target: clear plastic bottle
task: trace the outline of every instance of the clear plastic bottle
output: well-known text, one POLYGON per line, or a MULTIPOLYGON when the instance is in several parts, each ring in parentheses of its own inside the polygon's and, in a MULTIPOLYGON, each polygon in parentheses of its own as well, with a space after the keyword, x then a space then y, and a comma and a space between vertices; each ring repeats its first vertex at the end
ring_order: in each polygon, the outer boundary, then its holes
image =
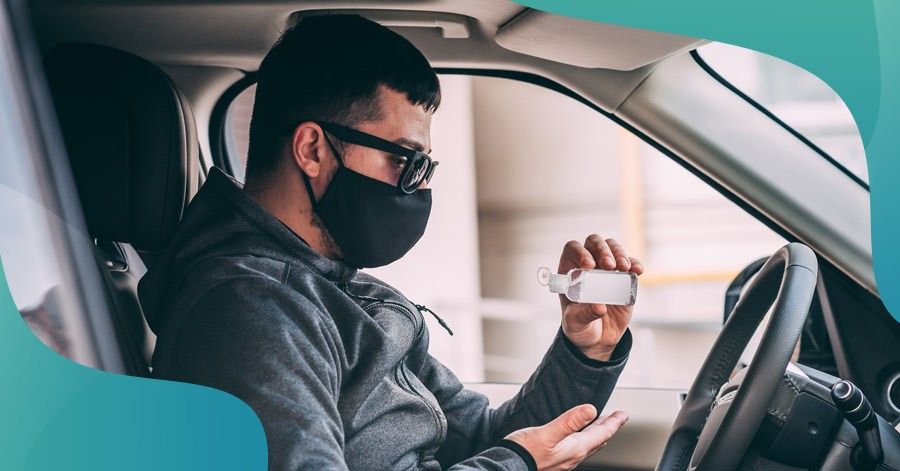
POLYGON ((637 291, 637 277, 634 273, 628 272, 575 268, 564 274, 555 274, 548 267, 543 267, 538 270, 538 280, 541 285, 549 287, 550 292, 554 293, 565 294, 570 301, 580 303, 618 305, 633 305, 636 299, 637 291))

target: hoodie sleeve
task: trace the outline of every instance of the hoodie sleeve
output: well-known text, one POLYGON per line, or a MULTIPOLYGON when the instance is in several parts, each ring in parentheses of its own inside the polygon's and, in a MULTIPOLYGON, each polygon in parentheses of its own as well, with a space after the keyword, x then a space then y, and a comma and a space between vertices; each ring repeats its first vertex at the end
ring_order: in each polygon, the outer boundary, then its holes
POLYGON ((340 470, 347 469, 343 456, 344 436, 337 405, 340 383, 339 371, 340 353, 337 334, 330 321, 308 300, 273 280, 261 279, 235 279, 218 286, 202 296, 186 314, 178 330, 178 350, 174 356, 178 361, 163 365, 163 371, 154 371, 155 376, 204 385, 228 392, 243 400, 257 413, 264 427, 269 451, 269 469, 285 470, 318 469, 340 470))
POLYGON ((508 434, 518 429, 546 424, 574 406, 587 403, 593 404, 599 412, 604 409, 630 352, 632 340, 630 329, 626 332, 609 361, 597 361, 584 356, 560 331, 537 369, 514 397, 495 409, 491 409, 484 395, 465 389, 453 373, 430 355, 420 376, 438 400, 446 416, 448 424, 447 438, 437 453, 437 458, 444 468, 457 463, 452 469, 486 469, 473 464, 483 458, 484 453, 496 454, 502 448, 521 457, 527 463, 530 457, 501 440, 508 434))

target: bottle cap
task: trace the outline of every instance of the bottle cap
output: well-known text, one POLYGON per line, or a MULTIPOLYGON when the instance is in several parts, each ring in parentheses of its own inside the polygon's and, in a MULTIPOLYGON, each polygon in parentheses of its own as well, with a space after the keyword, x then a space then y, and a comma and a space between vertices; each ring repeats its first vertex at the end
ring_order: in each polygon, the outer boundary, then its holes
POLYGON ((567 293, 570 283, 568 275, 562 274, 556 274, 546 267, 541 267, 538 271, 538 280, 541 285, 549 287, 550 292, 554 293, 563 294, 567 293))

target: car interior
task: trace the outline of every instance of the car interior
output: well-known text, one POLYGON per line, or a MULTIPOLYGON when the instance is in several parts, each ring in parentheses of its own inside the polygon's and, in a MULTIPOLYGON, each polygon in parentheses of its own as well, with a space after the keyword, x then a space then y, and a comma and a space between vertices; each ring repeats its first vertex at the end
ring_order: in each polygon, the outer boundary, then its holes
MULTIPOLYGON (((148 376, 155 337, 144 321, 136 285, 168 240, 212 165, 234 173, 225 138, 225 114, 235 97, 253 83, 257 65, 282 31, 306 16, 357 13, 391 28, 418 46, 440 74, 498 77, 535 84, 574 99, 654 147, 789 242, 771 256, 748 263, 723 294, 723 327, 689 390, 619 387, 607 407, 628 410, 632 419, 608 446, 578 467, 591 470, 702 469, 900 469, 900 326, 881 303, 873 274, 868 187, 820 155, 821 151, 707 68, 695 51, 709 40, 574 19, 530 9, 508 0, 350 1, 170 1, 36 0, 29 5, 29 17, 71 172, 92 243, 91 251, 111 324, 109 339, 122 362, 103 369, 136 376, 148 376), (737 368, 754 332, 765 329, 750 363, 737 368)), ((517 384, 471 383, 498 404, 518 391, 517 384)))

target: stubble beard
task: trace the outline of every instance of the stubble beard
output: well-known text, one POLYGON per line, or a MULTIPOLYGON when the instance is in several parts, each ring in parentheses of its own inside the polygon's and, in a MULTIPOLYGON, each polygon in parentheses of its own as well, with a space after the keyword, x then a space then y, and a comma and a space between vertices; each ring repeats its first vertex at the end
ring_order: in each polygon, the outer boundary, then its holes
POLYGON ((343 254, 339 246, 336 242, 319 216, 315 212, 311 212, 311 222, 319 229, 320 237, 318 242, 325 252, 330 255, 329 258, 331 258, 343 260, 343 254))

